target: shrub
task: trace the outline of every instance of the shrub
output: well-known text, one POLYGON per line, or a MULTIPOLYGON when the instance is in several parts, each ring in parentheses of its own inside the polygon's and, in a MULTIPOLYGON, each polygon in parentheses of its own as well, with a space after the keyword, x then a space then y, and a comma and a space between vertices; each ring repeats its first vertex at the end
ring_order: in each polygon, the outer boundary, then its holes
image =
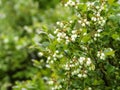
MULTIPOLYGON (((119 70, 120 63, 120 59, 119 61, 120 56, 119 54, 120 50, 119 45, 120 45, 119 40, 120 42, 120 7, 118 3, 115 2, 117 1, 111 0, 99 0, 89 1, 85 0, 81 1, 77 0, 65 0, 67 1, 62 3, 67 9, 69 6, 69 12, 73 13, 67 18, 66 16, 66 20, 62 21, 58 21, 56 24, 56 28, 53 33, 45 30, 44 29, 40 35, 42 38, 43 36, 43 41, 40 42, 38 48, 40 52, 39 53, 40 57, 43 58, 39 61, 37 60, 33 60, 35 66, 36 66, 40 69, 38 73, 40 73, 40 75, 39 76, 35 75, 35 77, 42 77, 42 79, 39 85, 43 85, 44 84, 40 84, 43 80, 46 87, 47 85, 47 87, 43 89, 49 90, 102 90, 100 89, 109 90, 119 90, 120 88, 120 83, 119 85, 120 77, 120 68, 119 70)), ((30 85, 33 89, 37 90, 41 89, 38 87, 38 84, 36 80, 32 85, 32 83, 28 84, 29 82, 24 86, 20 87, 20 83, 16 84, 19 85, 13 89, 17 89, 26 88, 27 90, 31 90, 30 85)), ((30 82, 34 81, 34 77, 32 81, 30 82)))

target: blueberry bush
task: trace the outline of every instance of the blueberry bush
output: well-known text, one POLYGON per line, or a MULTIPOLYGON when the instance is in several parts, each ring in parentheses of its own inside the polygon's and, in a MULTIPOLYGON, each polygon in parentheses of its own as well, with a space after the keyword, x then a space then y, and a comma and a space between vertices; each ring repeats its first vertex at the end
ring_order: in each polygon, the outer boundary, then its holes
POLYGON ((0 84, 3 90, 7 90, 1 85, 6 85, 6 83, 9 83, 11 87, 11 89, 16 90, 103 90, 120 90, 120 37, 120 5, 118 0, 61 0, 61 2, 54 0, 26 0, 29 2, 22 1, 24 0, 19 1, 13 0, 14 2, 5 1, 1 1, 4 2, 1 7, 6 7, 0 11, 7 15, 1 14, 1 27, 2 33, 0 39, 2 40, 0 50, 1 50, 0 55, 1 60, 0 63, 1 67, 0 68, 1 77, 2 79, 0 84), (13 3, 14 7, 8 7, 13 3), (11 17, 16 16, 15 19, 11 17), (5 84, 1 83, 5 81, 5 84), (14 80, 14 82, 11 81, 14 80))

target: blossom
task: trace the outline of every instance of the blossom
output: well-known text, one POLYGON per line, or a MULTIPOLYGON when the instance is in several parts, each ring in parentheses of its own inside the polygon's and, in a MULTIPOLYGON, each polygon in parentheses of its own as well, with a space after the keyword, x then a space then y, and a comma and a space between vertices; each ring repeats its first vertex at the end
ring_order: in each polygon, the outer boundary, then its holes
POLYGON ((49 85, 53 85, 54 81, 53 83, 53 80, 52 80, 48 81, 48 83, 49 85))
POLYGON ((78 74, 78 77, 81 78, 82 76, 82 74, 78 74))
POLYGON ((87 58, 86 64, 89 66, 91 63, 91 59, 89 58, 87 58))
POLYGON ((43 56, 43 54, 44 53, 40 52, 39 51, 38 56, 43 56))
POLYGON ((77 60, 79 60, 80 64, 83 64, 84 60, 85 62, 85 57, 81 57, 77 60))
POLYGON ((91 19, 92 21, 96 21, 97 20, 96 17, 92 17, 91 19))
POLYGON ((75 35, 74 33, 71 37, 71 40, 74 41, 75 41, 75 40, 77 37, 76 33, 75 35))
POLYGON ((103 60, 105 59, 105 54, 102 52, 98 51, 97 56, 98 57, 103 60))

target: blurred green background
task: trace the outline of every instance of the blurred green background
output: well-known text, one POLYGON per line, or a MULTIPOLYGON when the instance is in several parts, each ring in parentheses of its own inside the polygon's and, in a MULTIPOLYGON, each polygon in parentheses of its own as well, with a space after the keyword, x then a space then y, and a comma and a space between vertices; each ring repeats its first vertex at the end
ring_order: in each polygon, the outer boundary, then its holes
POLYGON ((64 9, 57 4, 61 1, 57 0, 0 0, 0 90, 12 90, 12 86, 14 85, 16 81, 21 81, 29 79, 39 70, 35 67, 33 65, 32 59, 36 59, 39 60, 40 58, 38 54, 39 51, 35 48, 30 48, 31 46, 39 43, 39 38, 40 40, 39 33, 42 28, 47 28, 44 26, 47 26, 50 31, 50 33, 53 29, 56 21, 63 19, 64 19, 65 14, 67 16, 64 9))

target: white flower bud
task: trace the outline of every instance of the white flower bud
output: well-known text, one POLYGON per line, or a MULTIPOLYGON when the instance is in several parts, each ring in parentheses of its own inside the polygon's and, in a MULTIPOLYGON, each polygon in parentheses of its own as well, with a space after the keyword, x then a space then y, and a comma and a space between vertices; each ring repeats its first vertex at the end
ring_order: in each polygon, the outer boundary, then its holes
POLYGON ((52 81, 48 81, 49 86, 50 85, 53 85, 54 82, 51 80, 52 81))
POLYGON ((82 76, 82 74, 78 74, 78 77, 81 78, 82 76))
POLYGON ((83 28, 85 25, 85 23, 82 23, 83 28))
POLYGON ((87 76, 87 74, 83 74, 83 77, 86 78, 87 76))
POLYGON ((96 21, 97 20, 96 17, 92 17, 91 20, 96 21))
POLYGON ((43 56, 43 54, 44 53, 40 52, 39 51, 38 56, 43 56))
POLYGON ((77 22, 81 24, 81 20, 77 20, 79 21, 77 22))

